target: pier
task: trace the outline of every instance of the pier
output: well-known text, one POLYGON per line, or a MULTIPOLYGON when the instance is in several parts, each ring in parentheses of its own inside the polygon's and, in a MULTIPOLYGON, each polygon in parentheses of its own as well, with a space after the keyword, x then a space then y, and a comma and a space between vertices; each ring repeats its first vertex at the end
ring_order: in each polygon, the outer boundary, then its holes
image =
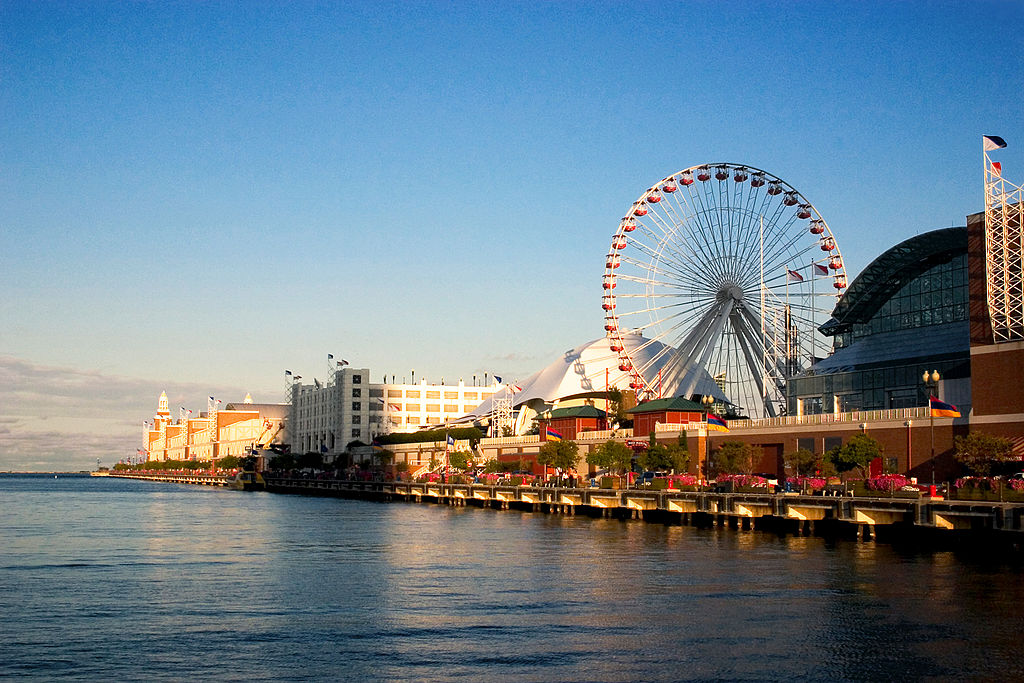
POLYGON ((325 480, 266 477, 266 489, 270 492, 328 496, 385 502, 399 501, 571 515, 644 520, 702 526, 724 526, 740 529, 772 529, 796 534, 837 533, 871 541, 879 533, 899 530, 993 532, 1007 532, 1015 536, 1024 530, 1024 503, 922 498, 836 496, 783 493, 720 493, 700 491, 540 487, 531 486, 325 480))

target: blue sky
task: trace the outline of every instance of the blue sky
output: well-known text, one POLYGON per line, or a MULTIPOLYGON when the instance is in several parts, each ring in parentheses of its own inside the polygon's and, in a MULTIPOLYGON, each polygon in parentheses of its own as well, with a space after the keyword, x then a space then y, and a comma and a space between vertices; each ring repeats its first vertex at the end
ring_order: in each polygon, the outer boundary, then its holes
POLYGON ((1016 2, 688 3, 3 3, 0 7, 0 234, 4 295, 0 304, 0 468, 84 467, 135 451, 140 427, 165 387, 175 404, 201 409, 207 395, 282 400, 284 370, 323 377, 327 352, 370 370, 375 382, 385 374, 451 381, 486 372, 523 378, 575 344, 601 336, 600 275, 611 235, 628 206, 653 182, 685 166, 728 160, 769 170, 801 191, 829 221, 852 277, 888 246, 929 229, 961 224, 982 202, 980 135, 1000 134, 1010 145, 998 153, 1008 178, 1024 182, 1024 127, 1021 122, 1024 4, 1016 2))

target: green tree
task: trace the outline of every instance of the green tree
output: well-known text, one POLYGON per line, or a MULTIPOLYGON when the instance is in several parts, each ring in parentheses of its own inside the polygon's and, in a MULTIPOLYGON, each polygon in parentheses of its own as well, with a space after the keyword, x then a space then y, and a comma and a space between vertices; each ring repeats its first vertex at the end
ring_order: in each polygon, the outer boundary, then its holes
POLYGON ((466 470, 473 454, 467 451, 456 451, 449 454, 448 458, 450 466, 459 470, 466 470))
POLYGON ((222 458, 217 461, 217 467, 224 469, 233 469, 239 467, 241 463, 240 459, 236 456, 230 455, 222 458))
POLYGON ((287 470, 294 469, 295 465, 295 459, 291 453, 282 453, 271 458, 269 466, 272 470, 287 470))
POLYGON ((712 455, 712 469, 719 474, 731 474, 750 473, 753 469, 756 452, 752 445, 740 442, 724 442, 712 455))
POLYGON ((575 441, 567 440, 560 440, 558 441, 547 441, 540 449, 537 458, 537 463, 543 465, 548 465, 565 470, 576 467, 579 449, 578 445, 575 441))
POLYGON ((817 456, 811 451, 805 448, 801 448, 794 452, 790 453, 784 455, 784 463, 786 468, 799 476, 809 476, 814 474, 820 469, 817 456))
POLYGON ((983 432, 974 431, 965 436, 955 436, 954 441, 954 457, 958 462, 966 467, 974 474, 981 476, 985 476, 991 473, 993 466, 1009 461, 1012 456, 1012 442, 1008 439, 993 436, 983 432))
POLYGON ((616 469, 624 472, 632 465, 633 451, 624 444, 610 439, 597 447, 587 455, 586 461, 590 464, 600 468, 609 469, 616 469))
POLYGON ((373 460, 381 467, 388 465, 392 462, 395 454, 390 450, 382 448, 378 450, 374 450, 373 455, 373 460))
POLYGON ((825 459, 835 467, 836 471, 840 473, 858 469, 862 477, 866 476, 868 467, 871 461, 882 456, 881 445, 877 440, 865 434, 856 434, 848 440, 846 444, 832 449, 825 454, 825 459))
POLYGON ((313 469, 315 470, 323 468, 323 458, 322 454, 314 451, 308 451, 296 457, 296 466, 301 469, 313 469))

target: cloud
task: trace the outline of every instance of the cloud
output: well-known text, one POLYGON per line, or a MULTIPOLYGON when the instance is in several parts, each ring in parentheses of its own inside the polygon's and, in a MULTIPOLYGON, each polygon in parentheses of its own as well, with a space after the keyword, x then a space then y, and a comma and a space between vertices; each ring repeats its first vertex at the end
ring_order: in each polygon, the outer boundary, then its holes
POLYGON ((172 401, 172 415, 190 399, 201 410, 205 409, 205 397, 209 395, 244 396, 244 391, 233 387, 213 387, 193 383, 157 382, 149 379, 111 375, 94 370, 40 365, 11 356, 0 357, 0 470, 73 470, 94 468, 97 457, 106 465, 115 463, 141 446, 141 425, 143 420, 151 417, 161 390, 166 390, 172 401))

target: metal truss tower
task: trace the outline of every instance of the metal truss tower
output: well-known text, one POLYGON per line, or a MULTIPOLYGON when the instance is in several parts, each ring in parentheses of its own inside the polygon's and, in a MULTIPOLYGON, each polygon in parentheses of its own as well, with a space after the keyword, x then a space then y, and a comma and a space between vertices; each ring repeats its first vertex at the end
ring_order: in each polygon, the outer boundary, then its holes
POLYGON ((986 136, 984 140, 985 228, 987 303, 995 343, 1024 340, 1024 241, 1022 231, 1024 224, 1024 190, 1003 178, 1001 163, 990 160, 989 151, 1006 145, 1000 138, 986 136))

